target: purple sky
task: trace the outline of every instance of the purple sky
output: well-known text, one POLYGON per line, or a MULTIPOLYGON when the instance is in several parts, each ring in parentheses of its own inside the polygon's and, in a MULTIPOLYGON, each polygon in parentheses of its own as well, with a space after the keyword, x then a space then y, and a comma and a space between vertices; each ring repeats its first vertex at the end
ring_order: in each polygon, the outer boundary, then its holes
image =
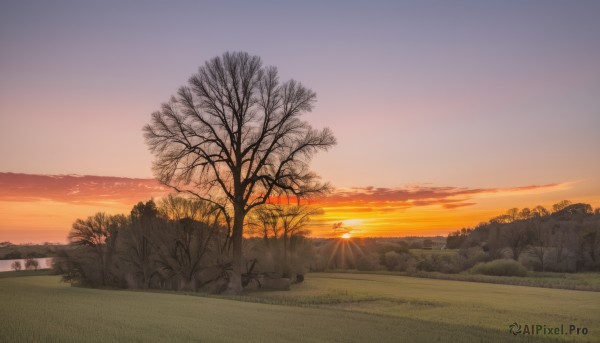
POLYGON ((117 2, 1 1, 0 12, 0 171, 39 174, 84 174, 131 177, 151 177, 150 158, 140 130, 160 104, 168 99, 206 60, 227 51, 243 50, 261 56, 265 64, 278 66, 282 79, 295 78, 318 93, 317 109, 305 117, 316 127, 331 126, 340 144, 331 151, 316 158, 312 167, 337 187, 396 187, 415 184, 478 188, 573 182, 573 193, 563 195, 600 201, 600 1, 483 1, 345 2, 213 2, 121 1, 117 2))

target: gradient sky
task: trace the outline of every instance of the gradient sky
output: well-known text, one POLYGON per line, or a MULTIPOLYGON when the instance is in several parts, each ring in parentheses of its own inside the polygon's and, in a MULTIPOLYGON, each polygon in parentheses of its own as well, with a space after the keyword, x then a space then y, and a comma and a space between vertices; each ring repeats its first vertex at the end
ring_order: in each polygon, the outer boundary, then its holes
POLYGON ((73 220, 100 211, 124 213, 136 202, 161 193, 152 188, 132 191, 127 182, 146 184, 151 176, 151 159, 140 130, 161 105, 207 60, 226 51, 244 51, 261 56, 265 65, 277 65, 282 79, 295 78, 318 93, 316 110, 305 116, 315 127, 331 127, 339 145, 314 159, 312 168, 339 189, 331 198, 319 200, 326 210, 313 231, 318 235, 327 235, 333 222, 343 222, 359 235, 443 234, 463 226, 472 226, 511 207, 546 205, 566 199, 600 205, 600 1, 502 1, 326 2, 155 2, 129 1, 89 3, 56 1, 1 1, 0 10, 0 240, 25 241, 63 240, 73 220), (107 185, 103 191, 89 191, 85 199, 70 193, 82 185, 57 183, 55 175, 71 174, 105 176, 90 182, 107 185))

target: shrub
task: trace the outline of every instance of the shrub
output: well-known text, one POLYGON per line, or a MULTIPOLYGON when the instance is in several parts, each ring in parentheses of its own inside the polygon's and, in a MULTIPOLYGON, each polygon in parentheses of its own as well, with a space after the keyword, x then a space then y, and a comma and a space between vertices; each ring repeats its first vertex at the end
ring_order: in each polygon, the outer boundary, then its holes
POLYGON ((22 269, 22 266, 20 261, 14 261, 13 263, 12 261, 11 267, 14 271, 18 271, 22 269))
POLYGON ((28 270, 36 270, 39 268, 39 264, 37 260, 30 258, 29 258, 25 260, 25 269, 28 270))
POLYGON ((397 253, 393 251, 389 251, 384 254, 384 258, 383 261, 385 266, 390 270, 394 270, 399 261, 398 262, 399 256, 400 254, 397 253))
POLYGON ((510 259, 499 259, 490 262, 484 263, 479 263, 468 271, 472 274, 479 274, 499 276, 527 276, 527 271, 523 265, 517 261, 510 259))
POLYGON ((419 260, 415 265, 415 268, 420 271, 433 272, 452 273, 456 273, 460 271, 459 265, 458 256, 445 255, 437 254, 421 254, 418 256, 419 260))
POLYGON ((472 267, 481 262, 485 262, 487 255, 481 247, 477 246, 478 247, 464 248, 459 250, 459 265, 460 263, 459 270, 466 270, 472 267))
POLYGON ((369 254, 364 254, 364 256, 359 257, 356 262, 356 269, 360 271, 372 271, 379 270, 381 269, 381 265, 379 263, 379 258, 377 254, 373 253, 369 254))

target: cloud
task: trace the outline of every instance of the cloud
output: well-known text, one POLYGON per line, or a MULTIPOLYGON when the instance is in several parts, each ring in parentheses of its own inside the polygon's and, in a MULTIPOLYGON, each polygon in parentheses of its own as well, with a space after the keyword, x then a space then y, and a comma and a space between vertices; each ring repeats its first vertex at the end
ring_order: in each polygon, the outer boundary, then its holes
MULTIPOLYGON (((113 203, 130 204, 167 194, 170 190, 153 179, 145 179, 102 176, 56 175, 39 175, 16 173, 0 173, 0 201, 30 201, 47 200, 75 204, 96 204, 113 203)), ((555 189, 568 185, 567 182, 542 185, 532 185, 508 188, 479 188, 439 187, 423 185, 399 188, 365 187, 339 188, 332 195, 313 200, 320 206, 325 207, 327 211, 376 212, 390 212, 407 209, 413 207, 438 205, 446 209, 452 209, 476 205, 473 198, 484 194, 513 193, 555 189)))
POLYGON ((330 195, 317 200, 318 203, 329 208, 330 206, 345 207, 351 206, 357 209, 363 206, 367 208, 377 208, 382 211, 391 211, 405 209, 413 207, 438 205, 446 209, 451 209, 476 205, 472 198, 487 194, 528 192, 532 191, 551 190, 569 185, 566 182, 541 185, 534 185, 506 188, 473 188, 451 187, 415 186, 401 188, 357 187, 339 189, 330 195))
POLYGON ((170 190, 153 179, 143 179, 99 176, 59 175, 37 175, 17 173, 0 173, 0 201, 11 201, 24 202, 46 200, 75 204, 100 204, 108 202, 126 204, 130 204, 167 194, 170 190))

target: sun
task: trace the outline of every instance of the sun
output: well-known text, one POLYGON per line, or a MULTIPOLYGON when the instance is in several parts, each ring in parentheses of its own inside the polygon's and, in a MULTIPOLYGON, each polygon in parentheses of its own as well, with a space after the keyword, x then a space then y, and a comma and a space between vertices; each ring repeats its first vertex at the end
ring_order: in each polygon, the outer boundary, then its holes
POLYGON ((342 234, 341 238, 346 239, 352 238, 351 237, 350 233, 345 233, 343 234, 342 234))

